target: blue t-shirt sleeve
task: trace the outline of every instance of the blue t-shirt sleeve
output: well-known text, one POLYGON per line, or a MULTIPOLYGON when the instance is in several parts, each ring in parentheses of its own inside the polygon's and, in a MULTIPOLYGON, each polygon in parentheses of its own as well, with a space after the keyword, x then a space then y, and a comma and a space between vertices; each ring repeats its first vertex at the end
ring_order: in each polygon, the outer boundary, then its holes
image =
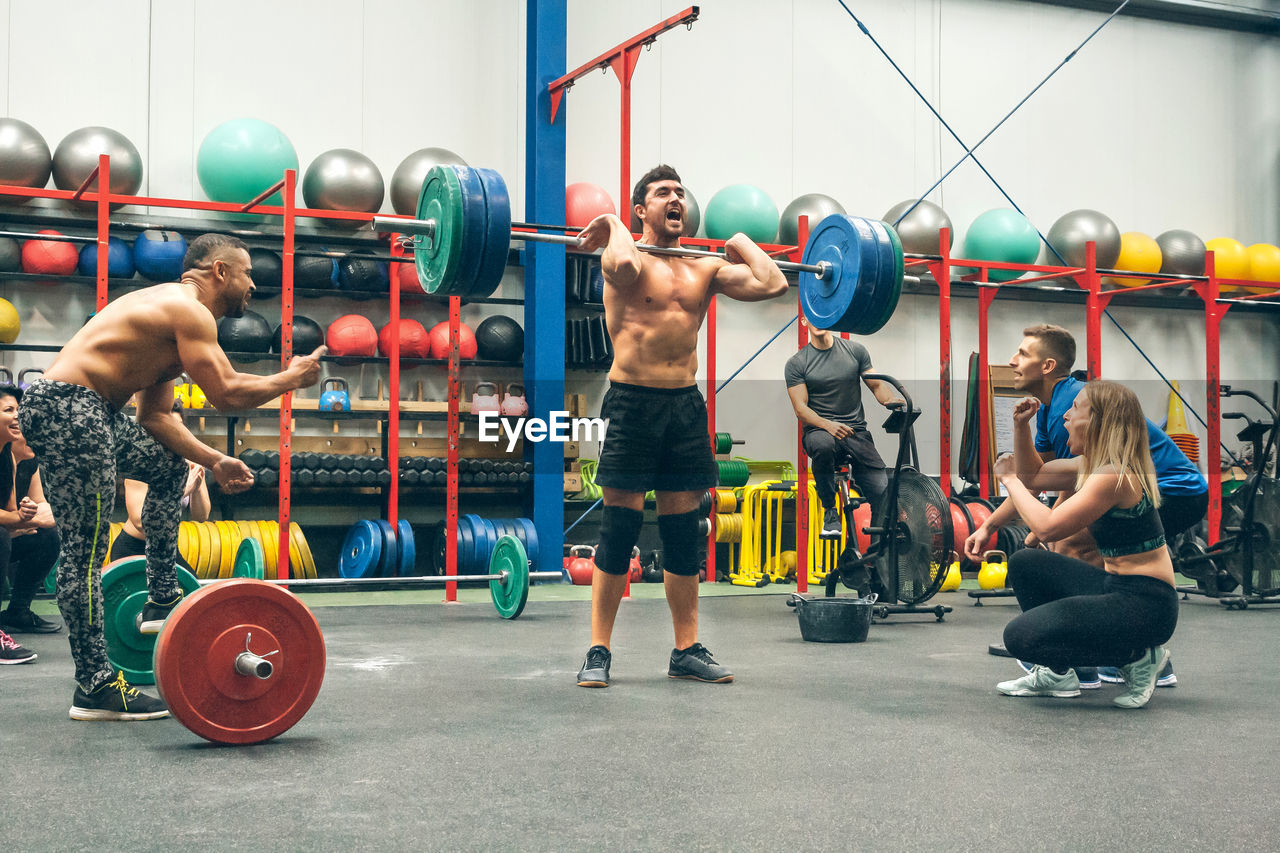
POLYGON ((1039 452, 1046 452, 1054 450, 1047 434, 1047 425, 1048 407, 1042 405, 1038 411, 1036 417, 1036 429, 1034 443, 1035 449, 1039 452))

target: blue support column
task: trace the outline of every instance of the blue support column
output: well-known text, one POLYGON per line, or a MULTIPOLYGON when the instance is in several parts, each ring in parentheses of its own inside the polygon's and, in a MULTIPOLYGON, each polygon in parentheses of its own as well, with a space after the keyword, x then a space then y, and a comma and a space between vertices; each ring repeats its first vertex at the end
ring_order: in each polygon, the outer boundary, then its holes
MULTIPOLYGON (((563 221, 566 165, 565 117, 551 125, 548 85, 566 72, 567 0, 527 0, 525 221, 555 223, 563 221)), ((531 417, 549 419, 551 411, 564 410, 565 268, 565 250, 561 244, 525 243, 524 257, 525 374, 531 417)), ((533 519, 540 541, 540 570, 560 570, 564 524, 563 493, 564 461, 563 444, 551 441, 525 442, 534 464, 533 519)))

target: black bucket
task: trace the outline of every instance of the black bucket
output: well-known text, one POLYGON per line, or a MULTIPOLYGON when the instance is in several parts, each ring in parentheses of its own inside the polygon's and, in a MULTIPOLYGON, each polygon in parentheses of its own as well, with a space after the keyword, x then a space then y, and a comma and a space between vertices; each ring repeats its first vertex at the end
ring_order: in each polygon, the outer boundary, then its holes
POLYGON ((873 595, 866 598, 805 598, 794 594, 789 602, 796 610, 803 640, 808 642, 853 643, 866 641, 877 596, 873 595))

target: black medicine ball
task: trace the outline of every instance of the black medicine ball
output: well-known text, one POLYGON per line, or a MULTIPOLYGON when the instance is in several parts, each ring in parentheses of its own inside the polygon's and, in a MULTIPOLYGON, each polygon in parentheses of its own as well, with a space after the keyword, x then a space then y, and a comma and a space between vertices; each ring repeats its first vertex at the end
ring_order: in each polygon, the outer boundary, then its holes
MULTIPOLYGON (((321 326, 313 320, 303 315, 295 315, 293 321, 293 351, 295 355, 308 355, 325 342, 325 333, 321 326)), ((271 352, 276 353, 281 352, 281 326, 277 326, 273 334, 271 352)))
POLYGON ((264 290, 278 291, 282 286, 282 263, 280 255, 272 250, 261 248, 250 248, 249 252, 252 268, 252 279, 259 292, 255 294, 255 298, 263 298, 276 295, 274 293, 263 293, 264 290))
POLYGON ((295 254, 294 259, 294 288, 309 289, 332 289, 338 287, 337 265, 335 260, 329 257, 295 254))
POLYGON ((338 261, 339 284, 342 290, 379 293, 389 291, 389 273, 387 263, 379 260, 367 252, 358 250, 350 253, 338 261))
POLYGON ((218 344, 226 353, 246 353, 265 354, 270 351, 272 330, 265 317, 251 311, 246 311, 241 318, 223 317, 218 324, 218 344))
POLYGON ((0 272, 21 272, 21 245, 15 238, 0 238, 0 272))
POLYGON ((524 332, 519 323, 510 317, 503 315, 495 315, 487 318, 480 323, 475 332, 478 358, 507 361, 522 361, 524 349, 524 332))

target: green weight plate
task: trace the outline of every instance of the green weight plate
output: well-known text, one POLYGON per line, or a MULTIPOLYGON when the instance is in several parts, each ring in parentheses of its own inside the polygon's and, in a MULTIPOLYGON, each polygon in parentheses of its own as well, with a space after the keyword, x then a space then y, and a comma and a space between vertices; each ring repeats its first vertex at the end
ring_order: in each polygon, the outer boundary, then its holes
POLYGON ((503 575, 502 579, 490 580, 491 595, 498 614, 504 619, 514 619, 520 615, 528 599, 529 583, 528 559, 525 549, 514 536, 502 536, 494 545, 488 568, 488 574, 503 575))
MULTIPOLYGON (((122 559, 107 566, 102 575, 103 626, 107 647, 108 658, 112 665, 124 673, 127 680, 136 684, 154 684, 153 661, 152 657, 157 635, 138 633, 135 621, 147 600, 146 558, 140 556, 122 559)), ((185 594, 193 593, 201 587, 195 575, 180 567, 176 567, 179 585, 185 594)))
POLYGON ((507 264, 511 238, 511 220, 509 196, 505 182, 499 173, 492 169, 476 168, 475 172, 480 181, 484 193, 486 214, 486 237, 481 259, 477 269, 475 282, 468 295, 474 298, 489 297, 497 288, 500 283, 507 264))
POLYGON ((231 577, 238 578, 250 578, 260 580, 264 579, 265 563, 265 556, 261 545, 254 539, 246 537, 242 539, 236 551, 233 564, 231 577))
POLYGON ((394 529, 386 519, 377 519, 376 523, 382 535, 382 549, 378 565, 378 577, 391 577, 395 575, 398 562, 398 545, 394 529))
POLYGON ((814 264, 825 261, 832 266, 829 276, 821 279, 811 273, 801 273, 799 278, 801 302, 806 317, 814 328, 853 332, 854 319, 861 316, 873 295, 879 248, 867 220, 840 214, 833 214, 821 220, 811 234, 803 256, 803 263, 814 264))
POLYGON ((54 565, 46 575, 43 584, 44 589, 47 594, 52 595, 56 595, 56 580, 58 569, 60 564, 60 560, 56 560, 54 565))
POLYGON ((414 237, 415 264, 420 282, 427 293, 450 292, 450 286, 457 275, 461 249, 462 211, 461 191, 456 176, 450 168, 438 164, 429 171, 420 192, 416 217, 421 220, 432 220, 436 222, 436 230, 432 239, 419 235, 414 237))
POLYGON ((466 297, 472 296, 481 264, 487 232, 487 219, 485 193, 481 180, 476 171, 468 166, 455 165, 451 167, 459 182, 462 205, 462 239, 457 277, 450 292, 466 297))

